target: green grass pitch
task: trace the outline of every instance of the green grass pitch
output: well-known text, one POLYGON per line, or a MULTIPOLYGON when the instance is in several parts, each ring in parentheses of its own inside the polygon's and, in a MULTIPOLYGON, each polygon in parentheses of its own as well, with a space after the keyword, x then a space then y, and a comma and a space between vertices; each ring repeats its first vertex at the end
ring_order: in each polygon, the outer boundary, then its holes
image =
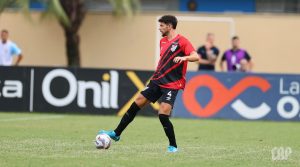
POLYGON ((174 154, 166 153, 166 148, 168 143, 158 118, 137 117, 131 125, 127 128, 119 142, 113 142, 111 148, 107 150, 96 150, 93 141, 99 129, 111 129, 115 127, 121 118, 112 116, 78 115, 50 114, 32 113, 16 113, 2 112, 0 115, 0 167, 19 166, 28 166, 32 167, 51 166, 56 167, 61 166, 65 167, 68 166, 72 167, 81 166, 119 167, 134 166, 142 167, 169 166, 175 167, 196 166, 217 166, 222 167, 245 166, 265 167, 270 166, 300 166, 300 123, 296 122, 279 122, 245 121, 205 120, 179 119, 172 119, 175 129, 178 144, 180 152, 174 154), (293 150, 287 160, 277 161, 272 160, 271 150, 275 147, 289 147, 293 150))

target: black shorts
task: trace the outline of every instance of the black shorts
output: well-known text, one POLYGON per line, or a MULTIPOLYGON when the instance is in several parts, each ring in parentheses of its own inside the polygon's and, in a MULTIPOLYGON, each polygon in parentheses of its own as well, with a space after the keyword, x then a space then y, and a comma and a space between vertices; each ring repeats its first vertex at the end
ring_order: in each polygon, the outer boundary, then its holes
POLYGON ((174 102, 175 102, 178 91, 179 90, 173 89, 163 88, 156 84, 151 81, 150 82, 147 86, 142 92, 141 90, 141 94, 146 98, 153 103, 154 103, 159 100, 159 102, 162 102, 170 104, 173 108, 174 102))

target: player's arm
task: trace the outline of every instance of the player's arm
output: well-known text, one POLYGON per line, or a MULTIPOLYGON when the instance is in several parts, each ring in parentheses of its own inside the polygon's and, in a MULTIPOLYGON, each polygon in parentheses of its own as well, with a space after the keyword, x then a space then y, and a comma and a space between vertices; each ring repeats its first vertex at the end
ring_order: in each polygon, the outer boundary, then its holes
POLYGON ((20 53, 17 57, 17 59, 15 65, 16 66, 18 66, 22 59, 23 59, 23 55, 21 54, 20 53))
POLYGON ((252 71, 254 65, 251 59, 248 63, 249 63, 249 70, 252 71))
POLYGON ((217 49, 213 49, 209 51, 208 50, 207 56, 208 54, 208 59, 210 63, 211 64, 215 64, 215 63, 217 60, 217 58, 219 54, 219 50, 217 49))
POLYGON ((203 55, 201 55, 203 47, 200 47, 197 51, 199 57, 199 61, 196 63, 201 64, 206 64, 204 65, 210 64, 210 61, 206 59, 203 59, 203 55))
POLYGON ((14 65, 17 66, 18 66, 21 61, 23 58, 22 52, 20 48, 14 43, 13 42, 11 49, 11 51, 12 55, 16 55, 17 57, 17 59, 14 65))
POLYGON ((220 63, 220 67, 222 72, 225 72, 226 63, 227 62, 222 60, 220 63))
POLYGON ((226 57, 225 53, 224 53, 221 59, 220 64, 221 71, 224 72, 225 71, 226 61, 226 57))
POLYGON ((251 57, 247 51, 245 57, 248 62, 248 67, 249 71, 252 71, 253 67, 253 62, 251 57))
POLYGON ((211 61, 209 60, 203 59, 202 60, 201 55, 199 55, 199 59, 198 63, 201 64, 211 64, 211 61))
POLYGON ((197 53, 198 52, 193 51, 189 56, 179 57, 175 57, 173 61, 176 63, 180 63, 185 61, 194 62, 199 61, 200 58, 199 57, 197 53))

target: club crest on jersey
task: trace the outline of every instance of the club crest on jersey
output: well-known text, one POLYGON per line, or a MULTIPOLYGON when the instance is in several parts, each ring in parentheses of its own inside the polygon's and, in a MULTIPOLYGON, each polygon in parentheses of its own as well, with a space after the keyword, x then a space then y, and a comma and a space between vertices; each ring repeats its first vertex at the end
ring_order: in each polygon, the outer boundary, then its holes
POLYGON ((170 52, 173 52, 177 49, 178 45, 177 43, 173 44, 172 45, 172 46, 170 50, 172 51, 170 52))

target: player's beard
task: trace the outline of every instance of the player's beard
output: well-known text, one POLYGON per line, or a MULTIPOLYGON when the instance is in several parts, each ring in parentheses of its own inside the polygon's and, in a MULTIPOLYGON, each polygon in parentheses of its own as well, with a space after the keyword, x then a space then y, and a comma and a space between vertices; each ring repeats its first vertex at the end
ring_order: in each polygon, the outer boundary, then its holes
POLYGON ((167 32, 160 32, 162 33, 162 37, 164 37, 168 35, 169 33, 169 31, 165 31, 167 32))

